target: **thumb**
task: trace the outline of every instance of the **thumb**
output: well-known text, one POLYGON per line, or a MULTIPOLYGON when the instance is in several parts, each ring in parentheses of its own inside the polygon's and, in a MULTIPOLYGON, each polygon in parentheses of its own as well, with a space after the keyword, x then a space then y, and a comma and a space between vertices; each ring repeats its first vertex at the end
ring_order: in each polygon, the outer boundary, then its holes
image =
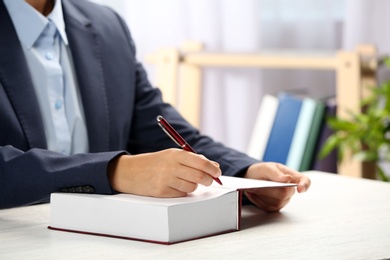
POLYGON ((287 173, 286 172, 284 168, 283 170, 284 165, 277 163, 276 162, 276 166, 277 170, 276 173, 274 177, 276 182, 288 183, 292 182, 293 178, 294 177, 287 173))
POLYGON ((279 174, 277 174, 276 179, 275 181, 277 182, 288 183, 292 182, 293 178, 292 176, 287 174, 281 173, 279 174))

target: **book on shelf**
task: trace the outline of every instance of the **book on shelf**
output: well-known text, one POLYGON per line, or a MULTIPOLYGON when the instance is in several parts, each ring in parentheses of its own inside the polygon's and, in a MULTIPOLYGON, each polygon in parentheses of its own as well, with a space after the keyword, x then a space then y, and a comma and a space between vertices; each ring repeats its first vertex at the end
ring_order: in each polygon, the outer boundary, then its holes
POLYGON ((275 117, 278 106, 278 98, 269 94, 265 94, 262 99, 255 122, 255 124, 252 133, 247 151, 248 155, 256 159, 262 160, 265 151, 269 136, 271 132, 275 117))
POLYGON ((51 193, 50 214, 50 225, 48 229, 129 239, 166 244, 171 244, 225 233, 240 230, 241 220, 242 194, 244 190, 262 188, 296 186, 293 184, 289 184, 233 177, 221 176, 220 178, 224 185, 214 184, 209 187, 199 186, 196 191, 185 197, 175 198, 157 198, 125 194, 107 195, 64 193, 51 193))
POLYGON ((286 165, 287 158, 293 137, 300 112, 302 104, 302 99, 296 96, 283 92, 278 95, 278 106, 272 128, 263 157, 263 161, 269 162, 267 161, 278 162, 286 165))
POLYGON ((303 98, 302 102, 302 106, 300 110, 296 126, 291 143, 286 162, 286 166, 298 171, 300 170, 301 166, 303 160, 309 137, 310 132, 312 128, 314 118, 317 105, 316 100, 309 98, 303 98))
POLYGON ((324 158, 320 159, 319 156, 320 151, 325 142, 330 135, 333 134, 333 130, 329 128, 326 122, 327 118, 336 116, 337 108, 335 98, 330 98, 325 103, 324 115, 321 123, 319 135, 317 139, 315 147, 314 156, 310 169, 313 170, 328 172, 333 173, 337 173, 337 150, 333 150, 329 155, 324 158))
POLYGON ((310 170, 314 159, 315 159, 316 153, 315 153, 319 136, 325 116, 325 104, 321 101, 317 101, 316 104, 314 114, 313 116, 309 133, 306 143, 300 166, 299 171, 306 171, 310 170))

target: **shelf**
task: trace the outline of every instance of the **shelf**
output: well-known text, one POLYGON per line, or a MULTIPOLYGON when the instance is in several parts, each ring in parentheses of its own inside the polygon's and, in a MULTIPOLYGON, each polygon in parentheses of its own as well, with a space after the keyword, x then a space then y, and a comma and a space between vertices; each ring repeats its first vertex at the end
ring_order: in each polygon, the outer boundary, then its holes
MULTIPOLYGON (((358 112, 360 109, 360 101, 367 95, 365 87, 376 85, 377 54, 375 48, 370 45, 359 46, 353 51, 340 50, 334 53, 312 53, 282 52, 242 53, 216 53, 204 52, 201 44, 196 42, 190 42, 181 48, 168 48, 162 49, 146 57, 147 62, 155 64, 157 68, 157 75, 156 84, 163 92, 165 101, 175 106, 186 119, 195 126, 199 127, 200 117, 202 67, 225 67, 275 69, 298 69, 321 70, 330 70, 336 72, 336 99, 338 116, 346 118, 350 116, 347 111, 358 112)), ((351 160, 351 156, 346 156, 339 166, 339 174, 357 177, 374 178, 376 173, 369 170, 361 163, 351 160)))

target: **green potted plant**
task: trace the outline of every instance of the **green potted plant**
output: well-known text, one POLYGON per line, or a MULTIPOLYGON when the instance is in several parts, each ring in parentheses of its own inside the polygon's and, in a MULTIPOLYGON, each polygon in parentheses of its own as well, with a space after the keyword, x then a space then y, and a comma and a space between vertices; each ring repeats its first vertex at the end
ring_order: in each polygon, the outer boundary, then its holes
MULTIPOLYGON (((363 162, 371 162, 375 163, 378 178, 384 181, 389 181, 388 175, 386 175, 381 162, 390 162, 390 82, 384 82, 378 87, 373 87, 370 96, 362 101, 361 106, 361 113, 354 113, 350 112, 350 119, 345 119, 334 117, 327 118, 327 124, 333 130, 333 134, 328 138, 322 147, 320 153, 320 158, 325 158, 333 149, 338 149, 338 159, 342 160, 346 150, 350 150, 354 158, 363 162)), ((390 69, 390 58, 385 58, 385 63, 390 69)))

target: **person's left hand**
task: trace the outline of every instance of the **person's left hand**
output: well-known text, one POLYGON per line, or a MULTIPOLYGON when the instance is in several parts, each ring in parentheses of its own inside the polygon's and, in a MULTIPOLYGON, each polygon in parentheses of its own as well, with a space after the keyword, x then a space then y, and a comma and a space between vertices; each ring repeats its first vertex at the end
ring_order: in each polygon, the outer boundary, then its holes
MULTIPOLYGON (((289 168, 283 164, 271 162, 264 162, 251 165, 244 176, 246 178, 265 180, 287 183, 297 183, 297 191, 300 193, 305 192, 310 186, 310 180, 307 176, 289 168)), ((261 209, 270 212, 276 212, 283 208, 289 201, 295 192, 295 187, 285 187, 283 188, 277 188, 255 189, 245 192, 246 195, 251 202, 261 209)))

